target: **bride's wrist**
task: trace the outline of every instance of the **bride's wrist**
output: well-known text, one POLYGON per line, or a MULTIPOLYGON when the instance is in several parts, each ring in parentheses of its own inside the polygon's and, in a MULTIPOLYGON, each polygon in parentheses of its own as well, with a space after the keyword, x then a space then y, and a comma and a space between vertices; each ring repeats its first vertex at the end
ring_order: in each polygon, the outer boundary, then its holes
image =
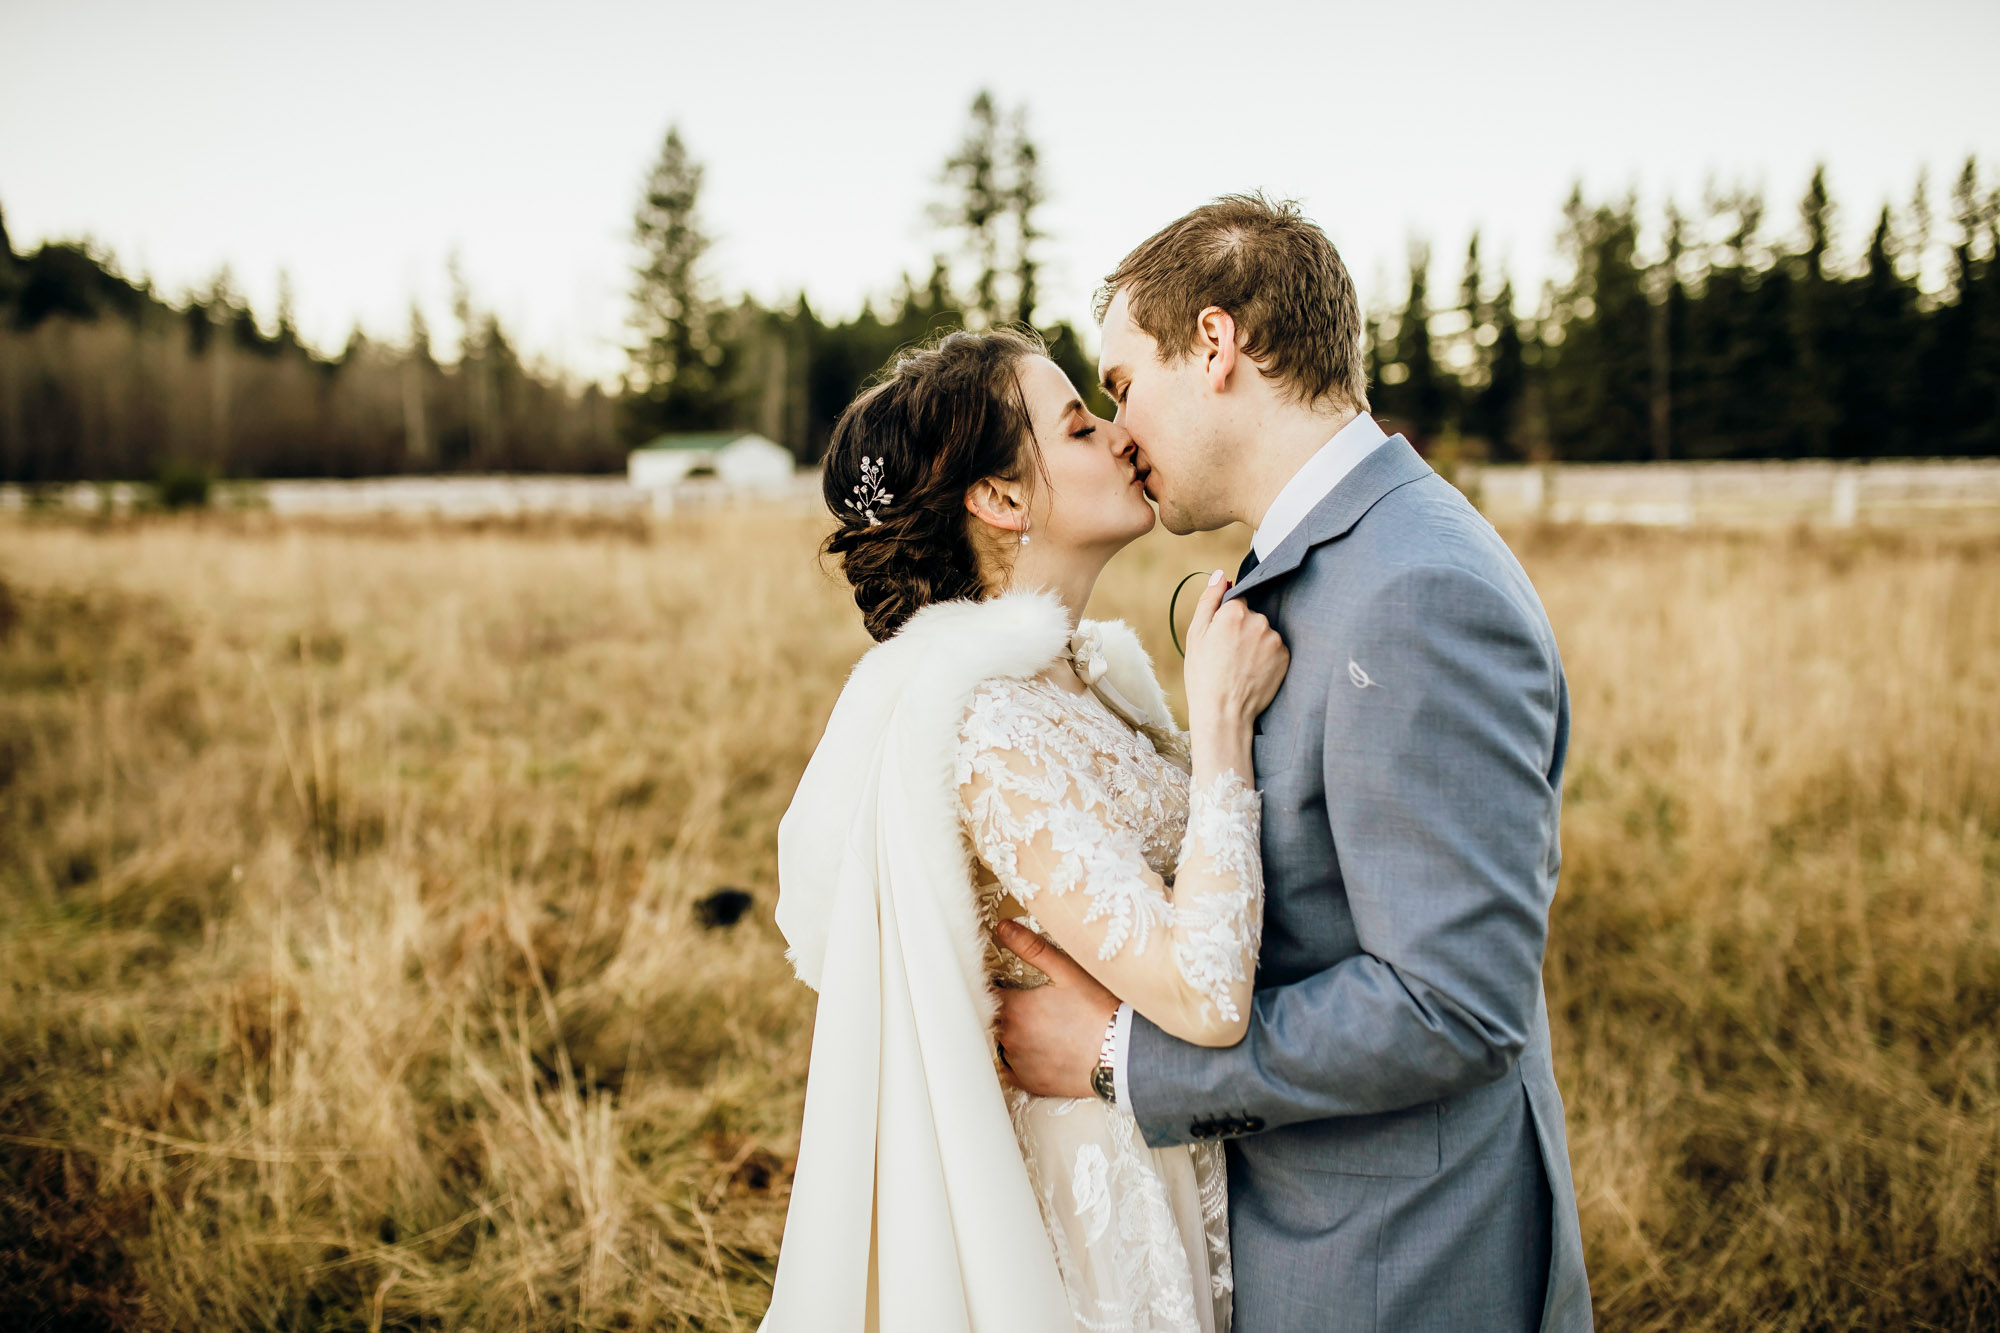
POLYGON ((1247 780, 1252 776, 1252 724, 1246 721, 1238 725, 1196 727, 1190 733, 1190 752, 1194 774, 1197 779, 1211 778, 1225 770, 1233 769, 1247 780))
POLYGON ((1208 703, 1196 702, 1190 708, 1190 735, 1198 740, 1204 738, 1224 744, 1249 737, 1254 729, 1256 714, 1246 707, 1235 703, 1218 701, 1208 703))

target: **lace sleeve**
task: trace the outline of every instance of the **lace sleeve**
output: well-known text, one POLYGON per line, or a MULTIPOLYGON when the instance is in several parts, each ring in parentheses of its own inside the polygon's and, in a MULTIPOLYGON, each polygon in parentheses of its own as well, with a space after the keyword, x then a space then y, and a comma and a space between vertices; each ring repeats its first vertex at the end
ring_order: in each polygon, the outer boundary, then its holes
POLYGON ((1179 863, 1177 906, 1176 952, 1182 977, 1212 1004, 1222 1022, 1236 1024, 1244 1018, 1238 999, 1248 994, 1261 937, 1264 891, 1261 861, 1261 797, 1234 769, 1226 769, 1191 795, 1188 825, 1179 863))
POLYGON ((1088 738, 1013 688, 997 684, 977 692, 962 729, 956 770, 962 822, 979 857, 1006 891, 1032 913, 1042 931, 1113 991, 1168 1032, 1205 1045, 1227 1044, 1241 1036, 1262 917, 1262 888, 1257 795, 1239 775, 1227 771, 1194 796, 1173 892, 1145 862, 1139 837, 1098 778, 1098 758, 1088 738))

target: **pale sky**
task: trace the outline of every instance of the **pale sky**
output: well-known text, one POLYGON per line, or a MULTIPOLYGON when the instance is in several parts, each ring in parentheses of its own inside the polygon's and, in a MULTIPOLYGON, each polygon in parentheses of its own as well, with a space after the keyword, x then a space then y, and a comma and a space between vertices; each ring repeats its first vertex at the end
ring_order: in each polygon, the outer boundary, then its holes
POLYGON ((1634 189, 1653 207, 1669 192, 1692 205, 1706 182, 1763 184, 1774 224, 1788 228, 1813 161, 1825 160, 1851 251, 1886 198, 1902 205, 1924 166, 1940 219, 1966 154, 2000 169, 2000 5, 1989 0, 1787 3, 1304 3, 828 3, 514 3, 0 0, 0 202, 17 249, 87 234, 173 294, 205 283, 223 263, 268 320, 281 270, 289 270, 307 339, 336 349, 356 319, 374 336, 401 337, 414 295, 449 353, 445 260, 458 249, 473 287, 529 353, 594 377, 620 368, 631 206, 670 123, 709 167, 704 205, 719 289, 777 300, 803 288, 823 314, 849 314, 907 270, 922 274, 935 244, 924 211, 977 88, 1026 107, 1047 171, 1045 314, 1087 321, 1089 291, 1125 250, 1164 222, 1217 193, 1258 187, 1299 198, 1339 245, 1371 306, 1400 296, 1409 236, 1432 239, 1438 284, 1454 289, 1467 233, 1476 223, 1526 292, 1549 274, 1560 207, 1575 178, 1598 196, 1634 189))

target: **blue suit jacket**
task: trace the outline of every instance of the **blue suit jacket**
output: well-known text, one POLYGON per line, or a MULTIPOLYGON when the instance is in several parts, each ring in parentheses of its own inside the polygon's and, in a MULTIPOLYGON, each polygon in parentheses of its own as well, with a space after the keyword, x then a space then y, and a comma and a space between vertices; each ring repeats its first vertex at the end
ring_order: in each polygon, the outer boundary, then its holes
POLYGON ((1568 729, 1567 687, 1552 630, 1528 577, 1490 525, 1398 435, 1371 452, 1232 592, 1269 616, 1292 652, 1290 669, 1252 744, 1264 806, 1265 924, 1251 1024, 1244 1042, 1221 1050, 1186 1045, 1137 1017, 1127 1061, 1131 1105, 1150 1144, 1228 1138, 1238 1333, 1302 1330, 1589 1330, 1592 1318, 1540 971, 1558 869, 1560 792, 1568 729))

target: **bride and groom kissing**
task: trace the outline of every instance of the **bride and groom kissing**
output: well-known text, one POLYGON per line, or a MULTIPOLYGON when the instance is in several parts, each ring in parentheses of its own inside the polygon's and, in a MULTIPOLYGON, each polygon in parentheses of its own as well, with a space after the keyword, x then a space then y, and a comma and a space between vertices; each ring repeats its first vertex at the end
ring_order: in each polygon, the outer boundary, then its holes
POLYGON ((767 1333, 1210 1333, 1306 1330, 1583 1330, 1592 1318, 1540 971, 1556 879, 1569 698, 1555 641, 1537 594, 1498 534, 1411 447, 1368 415, 1358 297, 1333 244, 1292 205, 1233 195, 1189 212, 1129 253, 1100 292, 1101 379, 1117 413, 1100 419, 1029 334, 959 331, 899 357, 841 416, 825 464, 825 494, 838 525, 827 540, 876 644, 852 671, 779 830, 780 923, 796 973, 819 992, 797 1167, 767 1333), (1240 572, 1212 575, 1187 634, 1184 732, 1130 628, 1080 618, 1104 565, 1157 521, 1179 535, 1243 521, 1255 534, 1240 572))

